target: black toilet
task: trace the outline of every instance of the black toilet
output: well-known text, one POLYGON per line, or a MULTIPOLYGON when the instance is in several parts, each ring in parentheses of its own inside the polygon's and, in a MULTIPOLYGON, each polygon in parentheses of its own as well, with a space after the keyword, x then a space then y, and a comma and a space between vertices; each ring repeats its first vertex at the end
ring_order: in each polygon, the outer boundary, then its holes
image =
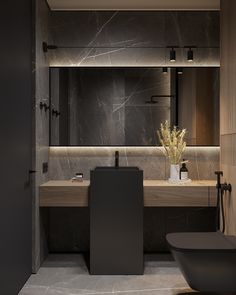
POLYGON ((217 190, 216 223, 216 232, 210 232, 178 233, 173 233, 167 234, 166 239, 169 247, 185 278, 191 288, 198 291, 207 292, 236 292, 236 237, 234 236, 224 235, 225 226, 224 205, 223 198, 226 192, 231 193, 232 188, 230 184, 226 182, 222 184, 220 180, 223 175, 223 171, 215 171, 217 178, 216 188, 217 190), (220 212, 221 214, 222 226, 220 226, 220 212), (218 230, 222 227, 222 232, 218 230))
POLYGON ((227 236, 218 231, 216 232, 192 233, 173 233, 167 234, 166 238, 170 249, 184 276, 190 287, 195 290, 206 292, 236 292, 236 236, 227 236))

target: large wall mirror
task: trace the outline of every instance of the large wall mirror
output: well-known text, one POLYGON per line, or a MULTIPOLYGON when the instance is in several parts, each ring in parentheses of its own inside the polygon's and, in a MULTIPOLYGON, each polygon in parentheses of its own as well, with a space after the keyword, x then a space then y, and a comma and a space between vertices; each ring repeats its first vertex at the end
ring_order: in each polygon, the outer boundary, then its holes
POLYGON ((55 146, 149 146, 159 145, 157 134, 161 122, 168 120, 172 125, 176 125, 182 128, 187 128, 187 145, 219 145, 219 68, 215 67, 158 68, 154 67, 80 67, 56 68, 50 68, 50 145, 55 146))

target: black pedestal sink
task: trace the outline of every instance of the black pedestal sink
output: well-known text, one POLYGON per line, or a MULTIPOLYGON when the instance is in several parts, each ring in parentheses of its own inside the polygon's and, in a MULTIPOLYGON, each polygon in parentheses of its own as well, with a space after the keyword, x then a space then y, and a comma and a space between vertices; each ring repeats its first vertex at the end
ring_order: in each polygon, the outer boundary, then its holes
POLYGON ((143 171, 136 167, 98 167, 90 173, 90 178, 90 247, 90 274, 115 274, 119 275, 126 274, 143 274, 143 171))

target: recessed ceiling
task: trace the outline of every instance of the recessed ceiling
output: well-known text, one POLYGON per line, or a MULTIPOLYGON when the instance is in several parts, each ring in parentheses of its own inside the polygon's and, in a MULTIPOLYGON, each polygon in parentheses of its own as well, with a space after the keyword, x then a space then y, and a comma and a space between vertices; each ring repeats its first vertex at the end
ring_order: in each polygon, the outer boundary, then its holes
POLYGON ((220 10, 220 0, 47 0, 49 5, 52 10, 220 10))

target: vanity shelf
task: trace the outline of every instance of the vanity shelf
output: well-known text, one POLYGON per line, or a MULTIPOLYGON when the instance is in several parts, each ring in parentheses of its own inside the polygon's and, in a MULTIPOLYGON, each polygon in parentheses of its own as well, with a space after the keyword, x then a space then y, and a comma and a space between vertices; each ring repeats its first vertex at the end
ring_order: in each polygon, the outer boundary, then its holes
MULTIPOLYGON (((144 180, 144 206, 147 207, 216 207, 216 181, 212 180, 208 180, 192 181, 191 183, 181 184, 171 184, 163 180, 144 180)), ((45 183, 39 187, 40 207, 88 207, 88 202, 89 188, 90 182, 86 180, 82 182, 73 182, 70 180, 53 180, 45 183)))

